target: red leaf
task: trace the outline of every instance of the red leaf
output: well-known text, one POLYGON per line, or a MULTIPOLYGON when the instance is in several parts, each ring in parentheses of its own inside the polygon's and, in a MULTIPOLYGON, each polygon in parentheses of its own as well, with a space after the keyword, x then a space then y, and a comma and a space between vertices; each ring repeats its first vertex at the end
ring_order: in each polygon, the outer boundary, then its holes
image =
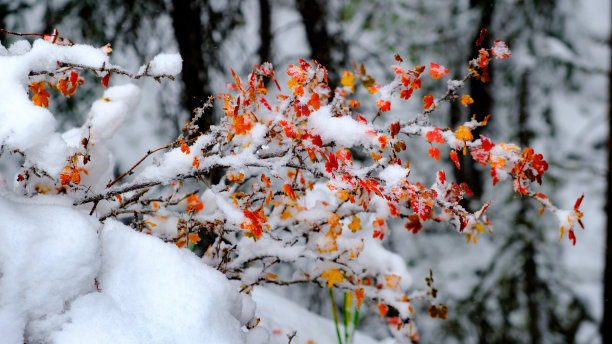
POLYGON ((480 135, 481 142, 481 146, 482 148, 485 152, 489 152, 495 145, 491 142, 489 138, 483 135, 480 135))
POLYGON ((584 193, 582 196, 577 199, 574 206, 574 210, 578 210, 583 200, 584 196, 584 193))
POLYGON ((101 82, 103 86, 108 87, 108 85, 111 73, 109 72, 102 78, 101 82))
POLYGON ((325 164, 326 171, 331 174, 333 170, 337 169, 339 165, 338 164, 337 160, 333 153, 330 152, 328 157, 328 161, 325 164))
POLYGON ((426 109, 426 110, 432 107, 433 103, 434 103, 434 99, 432 95, 430 94, 429 94, 423 98, 424 105, 424 109, 426 109))

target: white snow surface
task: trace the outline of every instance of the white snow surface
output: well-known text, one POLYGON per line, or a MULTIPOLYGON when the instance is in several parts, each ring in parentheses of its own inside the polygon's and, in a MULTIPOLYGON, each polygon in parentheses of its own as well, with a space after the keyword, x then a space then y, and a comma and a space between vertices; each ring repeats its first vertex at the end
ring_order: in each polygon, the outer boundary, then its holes
POLYGON ((177 53, 167 54, 169 53, 160 53, 150 62, 148 70, 149 74, 158 75, 177 75, 181 73, 182 69, 182 60, 181 56, 177 53))
POLYGON ((70 202, 56 197, 40 197, 33 199, 10 198, 6 195, 0 195, 0 273, 0 331, 3 335, 3 343, 82 343, 85 337, 89 343, 106 343, 119 341, 125 343, 242 343, 250 342, 248 333, 242 331, 242 326, 254 315, 254 308, 221 273, 205 265, 191 252, 138 232, 116 221, 108 221, 103 227, 94 219, 72 208, 70 202))

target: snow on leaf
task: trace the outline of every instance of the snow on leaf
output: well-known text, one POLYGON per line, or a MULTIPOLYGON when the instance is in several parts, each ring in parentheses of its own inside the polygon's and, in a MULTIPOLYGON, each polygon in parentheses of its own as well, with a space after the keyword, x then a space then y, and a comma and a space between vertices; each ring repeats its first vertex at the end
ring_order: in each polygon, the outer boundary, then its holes
POLYGON ((435 141, 439 144, 444 144, 444 139, 442 135, 442 130, 441 132, 440 128, 436 128, 433 130, 431 130, 426 133, 426 137, 427 141, 431 143, 435 141))
POLYGON ((502 41, 498 39, 496 40, 495 40, 492 48, 491 49, 492 54, 498 59, 503 59, 511 57, 512 53, 511 52, 508 48, 505 42, 502 41))
POLYGON ((420 200, 413 200, 411 204, 412 209, 416 215, 417 213, 423 221, 427 220, 428 217, 431 211, 431 209, 427 202, 420 200))
POLYGON ((389 102, 391 101, 383 100, 382 99, 377 101, 376 106, 381 109, 382 112, 385 112, 390 110, 391 103, 389 102))
POLYGON ((430 63, 430 68, 429 75, 431 75, 433 79, 438 79, 444 75, 448 74, 449 70, 444 67, 434 63, 430 63))
POLYGON ((198 195, 196 194, 191 194, 187 199, 188 204, 187 204, 185 212, 190 212, 197 213, 203 209, 203 204, 198 195))

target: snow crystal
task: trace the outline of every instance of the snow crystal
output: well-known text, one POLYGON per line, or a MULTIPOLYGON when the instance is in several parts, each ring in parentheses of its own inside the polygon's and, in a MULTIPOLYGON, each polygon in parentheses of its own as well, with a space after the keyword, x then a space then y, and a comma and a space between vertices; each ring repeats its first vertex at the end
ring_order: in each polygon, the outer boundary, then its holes
POLYGON ((166 53, 161 53, 154 57, 154 59, 150 62, 148 72, 153 75, 177 75, 181 73, 182 67, 182 59, 179 53, 170 54, 166 53))

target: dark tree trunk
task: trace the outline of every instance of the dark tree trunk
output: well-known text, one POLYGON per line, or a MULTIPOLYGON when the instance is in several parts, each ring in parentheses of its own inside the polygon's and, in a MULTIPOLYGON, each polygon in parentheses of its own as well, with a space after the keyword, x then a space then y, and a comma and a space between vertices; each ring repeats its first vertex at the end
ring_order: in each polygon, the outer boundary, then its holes
MULTIPOLYGON (((474 98, 474 103, 469 106, 470 115, 475 114, 477 120, 481 121, 492 111, 493 101, 489 88, 489 84, 483 83, 479 80, 473 78, 469 80, 470 95, 474 98)), ((455 173, 455 178, 459 181, 466 182, 470 187, 474 194, 473 200, 478 201, 483 192, 483 176, 476 166, 477 164, 469 154, 459 156, 461 166, 460 170, 454 169, 455 173)), ((487 28, 491 26, 494 10, 495 1, 481 0, 471 0, 471 7, 475 7, 479 8, 481 12, 481 16, 476 36, 470 41, 471 49, 471 53, 470 58, 477 56, 479 48, 474 43, 479 36, 480 29, 487 28)), ((451 126, 455 127, 462 122, 460 108, 455 101, 451 105, 451 126)), ((480 133, 480 130, 477 129, 473 132, 476 139, 480 133)), ((483 47, 491 42, 484 41, 483 47)), ((476 211, 470 207, 468 206, 469 210, 476 211)))
MULTIPOLYGON (((203 58, 203 49, 207 35, 203 31, 203 27, 201 18, 202 14, 202 7, 199 1, 172 0, 172 8, 171 13, 175 34, 179 47, 179 51, 183 60, 182 80, 184 86, 182 103, 184 108, 190 111, 202 106, 208 96, 212 94, 208 84, 208 70, 203 58)), ((213 122, 212 113, 208 113, 202 117, 199 123, 200 131, 206 131, 213 122)))
POLYGON ((272 58, 271 54, 272 44, 271 19, 271 9, 269 0, 259 0, 260 18, 260 37, 261 43, 258 51, 260 63, 267 62, 272 63, 272 58))
MULTIPOLYGON (((609 74, 609 116, 608 121, 609 129, 608 146, 607 144, 608 156, 607 187, 607 196, 605 209, 607 214, 606 235, 605 264, 603 290, 603 317, 600 329, 602 337, 602 343, 612 343, 612 217, 611 213, 612 207, 612 54, 611 56, 609 74)), ((612 32, 610 38, 609 45, 612 45, 612 32)))
POLYGON ((310 57, 328 69, 330 87, 333 89, 339 82, 339 65, 334 60, 332 56, 332 50, 336 43, 334 38, 329 34, 327 24, 327 11, 325 7, 325 1, 317 0, 296 0, 297 8, 302 18, 308 42, 311 49, 311 55, 310 57))

